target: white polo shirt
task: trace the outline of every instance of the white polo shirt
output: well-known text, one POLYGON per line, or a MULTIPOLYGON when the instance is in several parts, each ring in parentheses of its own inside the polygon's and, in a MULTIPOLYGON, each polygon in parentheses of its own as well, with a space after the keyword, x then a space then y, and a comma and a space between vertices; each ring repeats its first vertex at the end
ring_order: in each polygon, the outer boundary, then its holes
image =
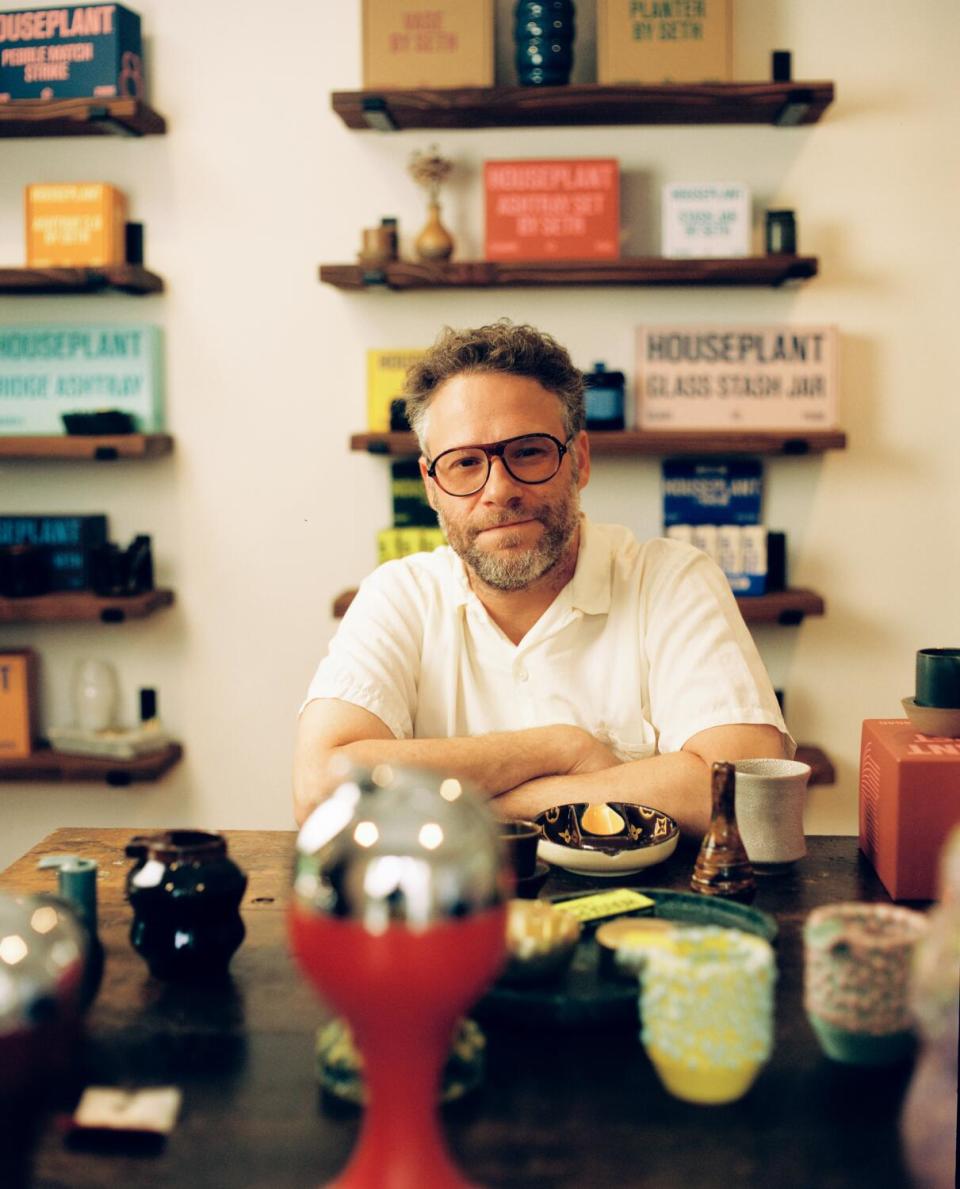
POLYGON ((703 729, 728 724, 771 724, 783 733, 790 755, 796 747, 787 733, 771 684, 722 571, 702 552, 680 541, 657 538, 641 543, 621 526, 595 524, 581 518, 580 554, 574 576, 519 644, 514 645, 493 621, 470 588, 462 562, 449 546, 385 563, 364 579, 311 683, 306 700, 335 697, 362 707, 379 717, 397 738, 444 738, 556 724, 577 724, 605 743, 624 761, 676 750, 703 729))

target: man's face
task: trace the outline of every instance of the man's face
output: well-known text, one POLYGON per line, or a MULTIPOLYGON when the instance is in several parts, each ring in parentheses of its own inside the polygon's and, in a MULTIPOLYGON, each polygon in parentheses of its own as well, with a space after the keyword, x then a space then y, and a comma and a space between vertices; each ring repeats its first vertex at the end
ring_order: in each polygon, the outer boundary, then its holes
MULTIPOLYGON (((550 571, 571 546, 579 524, 579 491, 589 479, 589 452, 585 433, 580 433, 571 444, 555 477, 535 486, 513 479, 499 458, 493 460, 488 481, 480 491, 467 497, 449 496, 427 474, 424 459, 420 464, 428 496, 451 546, 482 582, 496 590, 511 591, 523 589, 550 571)), ((532 378, 495 373, 474 373, 455 376, 439 387, 430 403, 426 431, 427 447, 431 461, 445 450, 466 445, 488 444, 524 434, 546 433, 563 442, 566 437, 559 399, 532 378)))

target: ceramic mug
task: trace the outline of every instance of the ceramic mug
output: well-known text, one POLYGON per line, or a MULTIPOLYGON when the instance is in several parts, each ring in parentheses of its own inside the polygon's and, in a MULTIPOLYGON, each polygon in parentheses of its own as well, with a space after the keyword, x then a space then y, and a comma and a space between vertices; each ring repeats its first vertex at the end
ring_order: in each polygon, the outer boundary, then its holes
POLYGON ((645 951, 640 977, 641 1039, 661 1081, 669 1092, 684 1101, 706 1104, 731 1103, 745 1094, 768 1059, 772 1048, 774 988, 776 970, 772 948, 765 939, 734 929, 708 926, 677 930, 670 946, 645 951))
POLYGON ((845 1064, 875 1066, 894 1064, 910 1057, 915 1049, 908 995, 910 974, 915 948, 929 927, 925 915, 896 905, 850 902, 822 906, 810 912, 804 927, 804 1005, 812 1027, 826 1056, 845 1064))
POLYGON ((945 648, 927 648, 919 650, 916 655, 915 701, 917 705, 947 709, 960 709, 960 648, 949 647, 945 648))
POLYGON ((803 819, 807 786, 811 772, 810 766, 802 761, 766 758, 742 760, 735 762, 735 809, 738 828, 750 861, 757 873, 771 873, 802 858, 806 853, 803 819))

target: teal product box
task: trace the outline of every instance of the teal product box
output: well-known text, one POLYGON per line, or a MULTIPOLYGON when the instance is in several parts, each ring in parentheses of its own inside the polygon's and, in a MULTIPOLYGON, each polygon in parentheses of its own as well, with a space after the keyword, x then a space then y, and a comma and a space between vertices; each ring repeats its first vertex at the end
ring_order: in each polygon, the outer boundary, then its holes
POLYGON ((79 515, 0 515, 0 549, 26 545, 38 548, 42 553, 49 579, 49 589, 54 591, 90 589, 91 584, 91 552, 106 543, 108 528, 106 515, 99 514, 79 515))
POLYGON ((118 410, 131 414, 138 432, 158 432, 164 430, 162 330, 157 326, 136 324, 132 325, 48 325, 0 326, 0 436, 63 434, 62 413, 118 410))
POLYGON ((691 525, 755 525, 761 522, 763 474, 760 459, 705 460, 687 459, 668 459, 663 462, 663 522, 665 527, 682 524, 691 525))
POLYGON ((102 98, 145 98, 140 15, 118 4, 92 4, 38 8, 0 12, 0 103, 31 99, 102 98))

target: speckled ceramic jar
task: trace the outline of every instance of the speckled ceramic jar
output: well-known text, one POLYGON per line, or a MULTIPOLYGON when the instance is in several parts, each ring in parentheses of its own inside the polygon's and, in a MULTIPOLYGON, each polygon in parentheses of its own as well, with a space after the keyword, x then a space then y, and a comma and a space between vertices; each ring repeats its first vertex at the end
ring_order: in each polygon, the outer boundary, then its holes
POLYGON ((737 1100, 749 1090, 771 1053, 776 968, 772 948, 766 940, 737 930, 707 926, 676 931, 671 947, 650 950, 644 957, 640 983, 643 1044, 666 1090, 684 1101, 703 1104, 721 1104, 737 1100))
POLYGON ((826 1055, 839 1062, 858 1065, 888 1065, 907 1059, 913 1053, 914 1041, 908 999, 909 976, 915 947, 929 926, 924 915, 898 906, 850 902, 823 906, 810 912, 804 928, 805 959, 804 1002, 809 1021, 826 1055))

